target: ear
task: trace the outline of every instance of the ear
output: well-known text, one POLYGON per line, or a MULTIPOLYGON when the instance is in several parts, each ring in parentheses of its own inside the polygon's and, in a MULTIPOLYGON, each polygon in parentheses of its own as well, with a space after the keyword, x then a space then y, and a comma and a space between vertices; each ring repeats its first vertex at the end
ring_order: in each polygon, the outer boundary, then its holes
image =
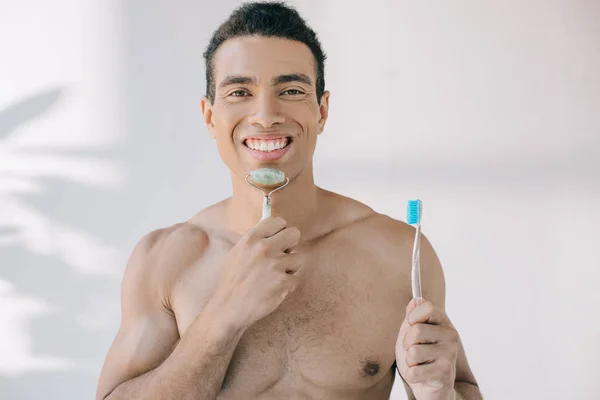
POLYGON ((321 102, 319 106, 320 116, 319 123, 319 127, 318 134, 321 134, 323 132, 326 122, 328 118, 329 106, 330 93, 329 91, 325 91, 321 98, 321 102))
POLYGON ((215 126, 212 119, 213 118, 212 105, 210 101, 206 96, 202 96, 200 104, 203 117, 206 126, 208 130, 209 134, 212 139, 216 138, 215 126))

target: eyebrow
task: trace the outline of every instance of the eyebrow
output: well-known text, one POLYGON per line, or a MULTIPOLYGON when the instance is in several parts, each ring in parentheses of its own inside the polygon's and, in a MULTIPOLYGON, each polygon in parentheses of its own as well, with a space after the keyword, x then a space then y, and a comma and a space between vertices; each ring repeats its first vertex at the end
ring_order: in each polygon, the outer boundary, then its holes
MULTIPOLYGON (((285 83, 298 82, 306 84, 312 87, 312 81, 308 75, 300 73, 294 73, 290 74, 286 74, 280 75, 276 77, 272 80, 272 85, 275 86, 285 83)), ((245 85, 250 84, 256 85, 257 81, 255 78, 246 76, 234 75, 232 76, 228 76, 219 84, 219 88, 223 88, 227 86, 239 84, 245 85)))
POLYGON ((297 82, 303 83, 308 85, 312 85, 312 81, 309 76, 301 73, 294 73, 288 74, 280 75, 273 79, 272 84, 274 86, 284 83, 297 82))

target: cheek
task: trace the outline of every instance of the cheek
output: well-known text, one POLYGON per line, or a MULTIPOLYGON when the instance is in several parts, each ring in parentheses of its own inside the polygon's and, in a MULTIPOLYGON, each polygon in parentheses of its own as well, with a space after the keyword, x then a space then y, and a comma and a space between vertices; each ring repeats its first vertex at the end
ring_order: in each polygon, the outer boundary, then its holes
POLYGON ((319 109, 314 103, 307 101, 296 105, 290 109, 288 114, 300 125, 304 134, 309 136, 309 138, 314 135, 315 135, 318 130, 318 122, 320 118, 319 109))
POLYGON ((219 136, 225 135, 231 138, 231 134, 233 130, 247 115, 247 110, 241 105, 226 105, 228 106, 223 106, 216 110, 213 120, 219 136))
POLYGON ((233 133, 239 121, 236 117, 236 114, 232 110, 223 108, 219 110, 213 118, 214 126, 215 139, 219 153, 224 160, 229 159, 235 151, 235 145, 233 141, 234 136, 233 133))

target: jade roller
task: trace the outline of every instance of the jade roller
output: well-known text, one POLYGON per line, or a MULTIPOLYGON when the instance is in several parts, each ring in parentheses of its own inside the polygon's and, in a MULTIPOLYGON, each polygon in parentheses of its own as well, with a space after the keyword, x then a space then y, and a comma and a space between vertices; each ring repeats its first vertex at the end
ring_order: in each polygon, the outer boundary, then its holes
POLYGON ((277 169, 271 168, 261 168, 250 172, 245 178, 246 182, 258 190, 263 194, 263 201, 261 221, 271 216, 271 195, 278 190, 279 190, 288 185, 289 181, 289 178, 285 176, 285 173, 277 169), (274 188, 270 192, 266 193, 261 187, 274 188))

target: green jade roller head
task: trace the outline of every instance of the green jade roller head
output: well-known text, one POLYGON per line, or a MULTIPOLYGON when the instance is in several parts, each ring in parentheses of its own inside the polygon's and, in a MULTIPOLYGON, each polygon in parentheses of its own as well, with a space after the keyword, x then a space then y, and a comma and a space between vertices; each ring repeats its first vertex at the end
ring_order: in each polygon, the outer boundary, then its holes
POLYGON ((276 191, 286 186, 289 182, 289 178, 285 176, 285 173, 275 168, 262 168, 251 171, 245 178, 246 182, 260 191, 263 195, 263 207, 261 221, 271 216, 271 195, 276 191), (275 188, 268 193, 265 193, 261 187, 270 188, 275 188))

